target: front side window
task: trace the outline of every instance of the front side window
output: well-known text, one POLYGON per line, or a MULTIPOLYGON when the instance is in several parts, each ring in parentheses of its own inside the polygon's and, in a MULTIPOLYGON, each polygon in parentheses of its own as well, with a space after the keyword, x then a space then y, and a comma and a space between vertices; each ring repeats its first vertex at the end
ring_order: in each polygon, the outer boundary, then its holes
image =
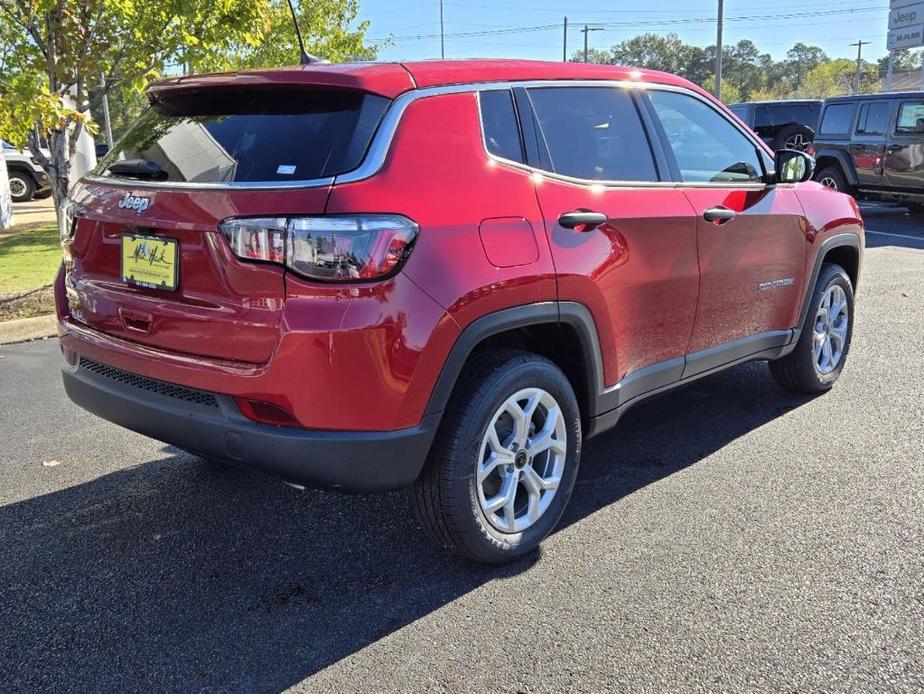
POLYGON ((651 148, 636 107, 630 94, 623 90, 611 87, 544 87, 530 89, 528 93, 534 109, 549 160, 546 165, 555 173, 586 180, 640 182, 654 182, 659 180, 651 148))
POLYGON ((650 90, 648 95, 668 140, 684 182, 735 183, 764 183, 763 168, 755 144, 727 119, 710 106, 699 99, 683 93, 659 90, 650 90))
POLYGON ((924 101, 920 102, 908 102, 901 104, 896 126, 896 134, 924 134, 924 101))
POLYGON ((387 98, 362 92, 300 89, 216 89, 172 94, 155 103, 101 161, 95 173, 110 177, 176 182, 208 183, 301 181, 328 177, 354 169, 361 163, 374 132, 389 102, 387 98))
POLYGON ((849 135, 856 110, 856 103, 846 103, 844 104, 836 104, 830 105, 825 109, 819 131, 821 135, 849 135))
POLYGON ((864 105, 861 110, 857 126, 857 134, 866 135, 883 135, 887 132, 890 109, 890 104, 887 102, 873 102, 864 105))
POLYGON ((501 158, 521 163, 525 162, 515 108, 510 90, 492 90, 481 92, 479 96, 483 131, 485 144, 490 153, 501 158))

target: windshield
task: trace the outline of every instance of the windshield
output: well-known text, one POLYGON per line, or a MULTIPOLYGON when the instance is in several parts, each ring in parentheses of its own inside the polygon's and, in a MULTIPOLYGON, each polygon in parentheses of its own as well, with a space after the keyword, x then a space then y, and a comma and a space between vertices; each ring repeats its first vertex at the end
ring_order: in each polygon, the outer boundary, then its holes
POLYGON ((102 176, 176 182, 208 183, 301 181, 328 177, 354 169, 361 163, 372 136, 389 102, 387 98, 355 91, 287 89, 277 87, 273 89, 206 90, 171 95, 156 102, 101 161, 95 173, 102 176))

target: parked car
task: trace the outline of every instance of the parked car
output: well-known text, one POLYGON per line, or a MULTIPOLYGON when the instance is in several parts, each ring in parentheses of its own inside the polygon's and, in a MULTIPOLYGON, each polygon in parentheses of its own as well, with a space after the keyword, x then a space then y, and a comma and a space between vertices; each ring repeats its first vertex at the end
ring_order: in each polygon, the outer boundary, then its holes
POLYGON ((822 104, 822 100, 784 100, 782 101, 767 101, 732 104, 728 107, 766 143, 775 151, 785 149, 805 151, 814 139, 822 104))
POLYGON ((18 150, 6 141, 0 140, 8 171, 11 196, 14 202, 27 202, 34 197, 47 197, 51 192, 49 181, 43 169, 33 159, 29 152, 18 150))
POLYGON ((924 92, 906 92, 834 98, 825 101, 820 127, 811 153, 815 156, 817 163, 815 178, 830 188, 862 198, 902 202, 913 212, 924 213, 924 92))
POLYGON ((574 489, 583 441, 614 426, 625 411, 646 398, 749 360, 770 360, 773 376, 786 389, 818 393, 833 387, 849 354, 864 229, 855 200, 810 181, 813 160, 802 152, 772 152, 719 103, 692 83, 668 74, 599 65, 521 61, 427 61, 398 64, 327 65, 191 77, 159 83, 148 92, 152 107, 90 175, 76 184, 65 210, 64 262, 55 283, 65 390, 74 402, 108 420, 202 456, 269 472, 294 483, 361 493, 410 487, 418 520, 432 540, 476 561, 498 563, 529 553, 556 526, 574 489))

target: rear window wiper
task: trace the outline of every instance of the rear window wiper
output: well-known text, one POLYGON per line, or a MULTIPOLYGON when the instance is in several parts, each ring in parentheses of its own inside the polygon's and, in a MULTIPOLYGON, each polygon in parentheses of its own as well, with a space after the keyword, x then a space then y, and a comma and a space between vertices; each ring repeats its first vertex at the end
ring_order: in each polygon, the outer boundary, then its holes
POLYGON ((144 180, 162 181, 168 179, 168 174, 155 162, 143 159, 126 159, 112 163, 108 168, 109 173, 119 176, 144 180))

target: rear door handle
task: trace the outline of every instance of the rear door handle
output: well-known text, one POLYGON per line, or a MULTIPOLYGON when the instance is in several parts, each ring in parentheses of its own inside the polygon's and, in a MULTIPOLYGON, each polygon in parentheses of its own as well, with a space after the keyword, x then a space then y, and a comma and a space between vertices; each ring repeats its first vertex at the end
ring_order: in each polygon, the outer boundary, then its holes
POLYGON ((706 210, 703 214, 703 218, 707 221, 721 225, 735 218, 737 213, 733 210, 722 206, 718 206, 706 210))
POLYGON ((558 223, 562 227, 579 231, 590 231, 604 224, 608 221, 608 216, 605 214, 588 210, 576 210, 571 212, 565 213, 559 216, 558 223))

